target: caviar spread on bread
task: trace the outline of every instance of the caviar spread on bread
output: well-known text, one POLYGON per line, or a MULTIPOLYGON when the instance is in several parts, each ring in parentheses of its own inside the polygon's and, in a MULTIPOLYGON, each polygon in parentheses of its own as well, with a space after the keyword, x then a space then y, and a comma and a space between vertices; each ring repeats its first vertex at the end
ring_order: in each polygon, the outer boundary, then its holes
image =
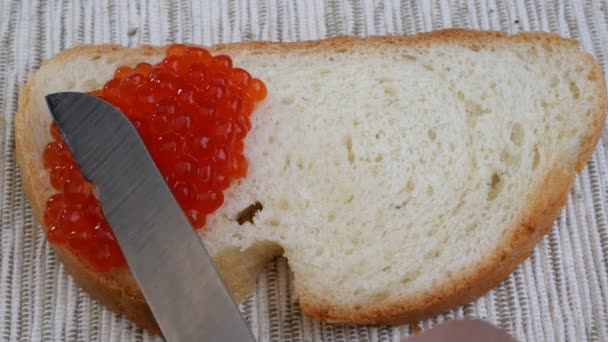
MULTIPOLYGON (((246 176, 248 164, 243 154, 243 141, 251 127, 250 119, 255 103, 264 99, 268 93, 264 83, 241 68, 235 67, 228 55, 213 55, 201 47, 174 44, 167 48, 165 58, 157 64, 139 63, 133 68, 124 65, 117 69, 112 80, 108 81, 103 88, 91 92, 121 109, 134 125, 179 204, 196 230, 205 227, 206 216, 220 207, 224 201, 223 192, 232 181, 246 176)), ((89 183, 83 177, 56 127, 53 123, 50 129, 53 139, 45 148, 43 154, 44 167, 49 171, 51 184, 57 192, 47 200, 43 223, 48 227, 49 242, 69 247, 81 260, 100 272, 125 265, 125 260, 89 183)))

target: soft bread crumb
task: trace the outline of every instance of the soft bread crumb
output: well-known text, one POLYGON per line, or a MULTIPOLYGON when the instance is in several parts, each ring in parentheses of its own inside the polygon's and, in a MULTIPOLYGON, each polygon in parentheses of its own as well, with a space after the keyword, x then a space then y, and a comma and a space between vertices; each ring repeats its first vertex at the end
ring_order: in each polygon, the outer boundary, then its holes
POLYGON ((236 63, 245 66, 268 83, 269 97, 253 115, 253 128, 245 143, 250 166, 249 175, 229 192, 224 206, 209 218, 208 245, 214 250, 228 246, 245 247, 264 238, 282 245, 300 286, 337 305, 357 303, 362 305, 416 294, 450 281, 491 253, 522 216, 531 190, 537 187, 555 163, 574 164, 579 153, 580 144, 595 120, 592 109, 597 100, 595 84, 586 80, 593 68, 569 47, 555 46, 549 51, 524 43, 471 50, 455 44, 433 45, 429 47, 395 46, 388 54, 369 47, 340 53, 318 53, 303 56, 298 52, 271 55, 239 54, 236 63), (258 200, 263 206, 252 222, 240 225, 234 220, 238 213, 258 200))

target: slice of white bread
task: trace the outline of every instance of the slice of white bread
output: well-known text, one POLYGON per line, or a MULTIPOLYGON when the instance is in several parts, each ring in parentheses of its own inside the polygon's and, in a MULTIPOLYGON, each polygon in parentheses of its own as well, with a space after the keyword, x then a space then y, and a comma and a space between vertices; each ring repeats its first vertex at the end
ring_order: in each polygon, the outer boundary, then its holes
MULTIPOLYGON (((241 66, 266 83, 269 97, 254 109, 252 129, 244 144, 249 166, 248 176, 228 189, 223 207, 209 217, 203 239, 236 299, 241 300, 254 290, 256 278, 270 259, 284 254, 294 274, 296 290, 302 309, 312 317, 333 322, 372 323, 401 323, 426 318, 479 297, 509 275, 551 226, 565 201, 576 173, 582 169, 602 131, 607 104, 606 89, 601 67, 573 41, 545 33, 529 33, 510 36, 494 32, 447 30, 413 36, 356 38, 342 37, 303 43, 241 43, 212 47, 212 53, 227 53, 241 66), (237 223, 241 211, 258 201, 262 206, 251 222, 237 223)), ((17 155, 26 193, 39 222, 47 199, 53 192, 41 158, 43 148, 49 141, 51 119, 43 98, 48 93, 68 90, 89 91, 105 84, 118 66, 162 60, 164 48, 145 46, 133 49, 107 46, 81 46, 61 53, 45 63, 24 85, 15 122, 17 155)), ((157 331, 156 325, 128 269, 99 274, 88 269, 68 250, 54 245, 58 255, 78 283, 95 298, 145 328, 157 331)))

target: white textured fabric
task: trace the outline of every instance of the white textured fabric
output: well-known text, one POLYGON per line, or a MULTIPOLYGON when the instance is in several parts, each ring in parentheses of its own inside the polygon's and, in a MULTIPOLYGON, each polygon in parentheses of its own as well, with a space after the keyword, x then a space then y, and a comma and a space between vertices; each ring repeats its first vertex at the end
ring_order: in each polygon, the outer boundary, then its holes
MULTIPOLYGON (((356 0, 312 1, 300 0, 186 1, 163 2, 154 0, 126 1, 115 0, 105 1, 0 0, 0 144, 0 340, 5 341, 102 341, 147 341, 159 339, 135 327, 127 320, 110 312, 78 288, 59 263, 34 220, 20 187, 20 176, 15 164, 13 120, 17 105, 17 91, 29 73, 39 67, 42 60, 65 48, 80 44, 113 43, 129 46, 183 42, 209 44, 246 40, 292 41, 314 39, 343 34, 370 35, 390 33, 407 34, 449 27, 465 27, 515 32, 533 30, 551 31, 580 40, 582 48, 592 53, 605 69, 608 65, 608 3, 601 0, 571 0, 538 2, 515 0, 506 2, 491 0, 428 1, 417 0, 360 1, 356 0)), ((575 183, 566 206, 555 223, 553 230, 534 250, 530 258, 499 286, 479 300, 416 325, 393 328, 327 324, 311 320, 302 314, 294 297, 287 263, 283 258, 269 265, 266 273, 259 278, 257 292, 241 306, 245 316, 259 341, 397 341, 413 332, 453 318, 478 317, 497 324, 521 341, 608 341, 608 154, 608 129, 589 162, 575 183)))

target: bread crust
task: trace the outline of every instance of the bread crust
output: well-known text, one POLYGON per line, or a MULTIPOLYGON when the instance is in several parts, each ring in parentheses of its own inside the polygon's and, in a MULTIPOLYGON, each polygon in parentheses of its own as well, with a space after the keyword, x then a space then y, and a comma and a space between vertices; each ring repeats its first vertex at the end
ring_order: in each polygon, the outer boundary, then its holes
MULTIPOLYGON (((576 174, 582 170, 601 135, 608 103, 602 69, 589 54, 580 53, 593 70, 589 79, 597 83, 598 95, 593 106, 594 123, 580 146, 580 152, 576 160, 565 160, 555 166, 540 184, 532 191, 519 224, 512 228, 499 246, 478 266, 422 294, 394 299, 362 307, 355 305, 338 306, 321 299, 295 283, 296 291, 303 311, 311 317, 331 322, 344 322, 364 324, 388 323, 395 324, 412 322, 438 314, 477 298, 496 286, 522 263, 539 240, 550 231, 552 223, 564 204, 576 174)), ((497 32, 450 29, 409 36, 388 36, 363 38, 342 36, 319 41, 288 43, 249 42, 220 45, 209 48, 213 53, 233 53, 243 50, 253 50, 266 53, 282 53, 297 50, 302 53, 329 52, 338 53, 365 45, 380 48, 395 44, 418 45, 425 46, 439 42, 457 44, 473 49, 492 44, 508 44, 518 42, 533 42, 546 46, 563 45, 578 49, 577 41, 546 33, 525 33, 512 36, 497 32)), ((123 269, 102 273, 93 272, 68 249, 53 245, 57 255, 78 284, 93 297, 117 313, 123 313, 137 325, 154 333, 161 333, 130 271, 123 269)), ((17 163, 21 171, 24 190, 38 222, 42 223, 48 185, 48 174, 41 171, 40 153, 33 153, 37 147, 29 133, 28 106, 35 77, 33 73, 19 93, 19 107, 15 120, 17 163)), ((110 45, 82 46, 64 51, 44 63, 42 67, 55 63, 68 63, 74 57, 84 55, 95 56, 113 54, 119 59, 135 52, 145 56, 155 56, 164 54, 164 47, 143 46, 133 49, 110 45)), ((216 256, 216 264, 223 275, 233 274, 227 282, 237 300, 242 299, 253 289, 255 279, 239 280, 232 271, 243 258, 232 251, 216 256)), ((263 270, 263 264, 282 252, 279 246, 261 243, 258 247, 247 251, 259 257, 260 263, 250 266, 254 275, 263 270)))

